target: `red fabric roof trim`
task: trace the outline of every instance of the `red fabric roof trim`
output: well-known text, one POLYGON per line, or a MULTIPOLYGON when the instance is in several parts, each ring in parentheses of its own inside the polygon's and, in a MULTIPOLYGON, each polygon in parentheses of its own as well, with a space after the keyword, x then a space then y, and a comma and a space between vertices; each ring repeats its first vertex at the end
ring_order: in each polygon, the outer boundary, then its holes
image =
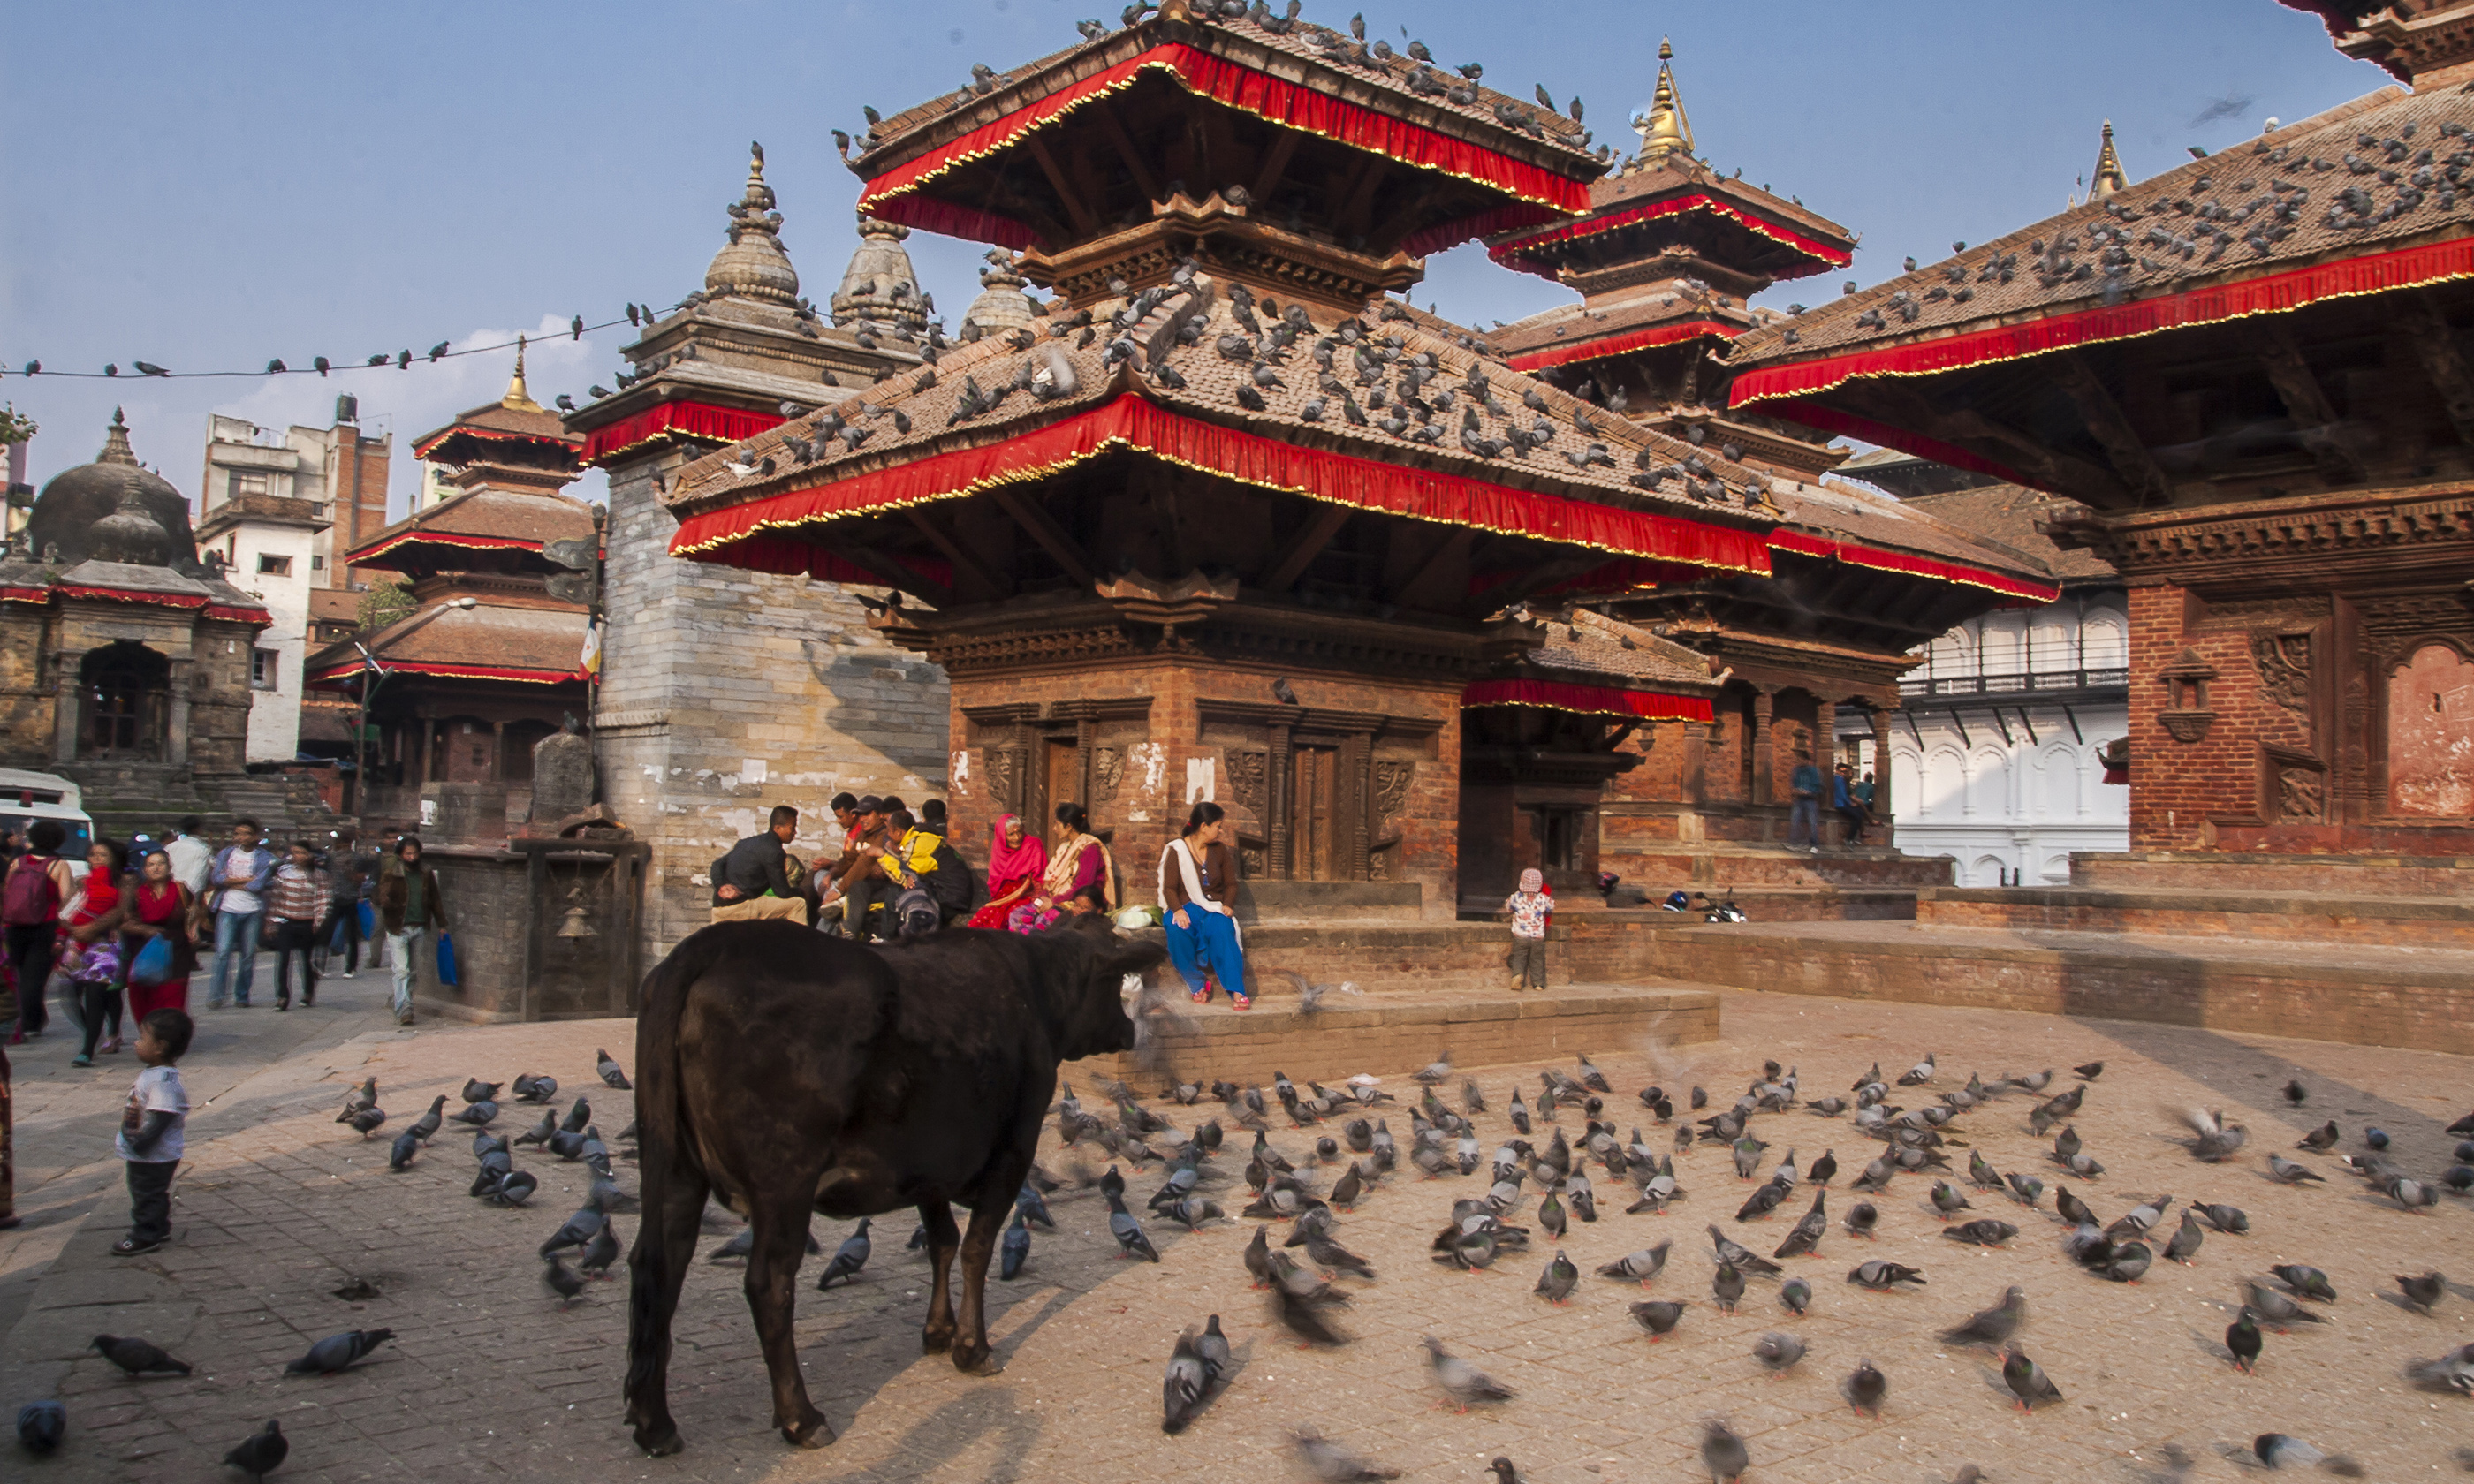
POLYGON ((745 411, 691 401, 662 402, 586 434, 582 461, 594 466, 668 434, 723 443, 740 442, 779 425, 784 420, 777 413, 745 411))
POLYGON ((864 475, 788 491, 688 517, 673 538, 671 554, 776 572, 810 571, 814 546, 794 537, 769 534, 802 525, 963 496, 996 486, 1034 481, 1120 446, 1253 486, 1398 515, 1699 566, 1761 574, 1769 572, 1768 544, 1762 533, 1601 505, 1292 444, 1183 417, 1128 393, 1102 407, 983 447, 960 450, 864 475))
POLYGON ((1703 320, 1627 332, 1598 340, 1519 353, 1507 359, 1509 366, 1525 372, 1579 362, 1613 357, 1633 350, 1703 338, 1730 339, 1743 332, 1741 327, 1715 321, 1703 320))
POLYGON ((272 623, 272 615, 269 610, 261 609, 246 609, 222 605, 210 605, 205 610, 204 617, 209 620, 222 620, 259 625, 272 623))
POLYGON ((1823 432, 1848 435, 2028 488, 2047 488, 2019 472, 1960 446, 1836 409, 1817 401, 1800 398, 1778 401, 1762 409, 1764 413, 1796 421, 1823 432))
POLYGON ((398 536, 347 554, 344 560, 349 565, 378 565, 376 559, 408 544, 422 544, 478 550, 517 550, 540 552, 544 543, 517 539, 465 535, 414 528, 398 536))
POLYGON ((107 600, 148 604, 180 609, 204 609, 210 600, 202 596, 145 592, 78 585, 60 584, 51 590, 61 597, 107 600))
POLYGON ((1773 549, 1881 570, 1932 578, 2042 603, 2059 597, 2059 587, 1960 564, 1839 541, 1781 528, 1770 533, 1769 540, 1773 549))
POLYGON ((454 436, 465 436, 484 440, 531 443, 571 451, 575 444, 570 440, 550 436, 483 428, 470 425, 451 425, 414 446, 415 458, 425 458, 429 451, 454 436))
POLYGON ((1664 199, 1555 227, 1551 229, 1489 247, 1489 256, 1502 265, 1560 281, 1555 268, 1526 260, 1526 255, 1539 248, 1614 230, 1645 221, 1689 211, 1708 211, 1727 218, 1762 236, 1781 243, 1816 260, 1812 268, 1777 275, 1787 279, 1852 263, 1852 254, 1783 227, 1761 220, 1705 194, 1695 193, 1664 199))
MULTIPOLYGON (((404 661, 390 662, 381 660, 382 668, 390 673, 473 680, 485 680, 554 684, 584 681, 587 675, 579 668, 562 672, 511 667, 467 666, 434 662, 404 661)), ((309 678, 309 683, 323 686, 357 678, 366 666, 359 659, 320 672, 309 678)))
POLYGON ((0 601, 33 603, 41 604, 50 602, 51 594, 50 588, 5 587, 0 589, 0 601))
POLYGON ((1734 378, 1729 405, 1824 393, 1854 379, 1880 376, 1920 376, 2015 360, 2078 346, 2106 343, 2255 315, 2292 311, 2326 299, 2371 295, 2474 275, 2474 235, 2425 246, 2352 258, 2109 307, 2082 310, 1895 347, 1752 370, 1734 378))
POLYGON ((1605 715, 1655 720, 1712 721, 1714 712, 1710 698, 1533 680, 1499 680, 1474 682, 1465 688, 1461 701, 1462 708, 1496 706, 1532 706, 1586 715, 1605 715))
MULTIPOLYGON (((868 181, 858 209, 885 221, 1020 250, 1031 246, 1035 236, 1027 225, 993 213, 914 198, 919 189, 960 164, 995 154, 1093 99, 1130 87, 1147 71, 1158 70, 1188 90, 1283 127, 1316 134, 1488 186, 1551 214, 1576 215, 1589 209, 1587 183, 1262 73, 1181 43, 1165 43, 1017 110, 868 181)), ((1419 253, 1528 224, 1497 211, 1425 229, 1415 237, 1419 253)))

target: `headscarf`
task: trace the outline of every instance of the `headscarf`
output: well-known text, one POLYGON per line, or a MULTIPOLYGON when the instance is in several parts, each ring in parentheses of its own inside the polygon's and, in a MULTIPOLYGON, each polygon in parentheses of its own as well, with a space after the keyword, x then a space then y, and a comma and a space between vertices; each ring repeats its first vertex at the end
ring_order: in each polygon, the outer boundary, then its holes
POLYGON ((1535 894, 1540 892, 1543 885, 1542 873, 1537 869, 1526 869, 1521 874, 1519 879, 1519 891, 1526 894, 1535 894))
POLYGON ((1112 866, 1104 844, 1092 835, 1078 832, 1061 842, 1048 857, 1043 889, 1050 897, 1061 899, 1074 890, 1081 857, 1085 850, 1098 850, 1101 854, 1101 872, 1097 882, 1102 886, 1105 907, 1112 910, 1117 907, 1112 866))
POLYGON ((1018 823, 1018 816, 1007 814, 997 823, 993 831, 988 881, 990 894, 997 895, 1015 882, 1041 875, 1047 852, 1040 839, 1025 829, 1020 846, 1007 846, 1007 826, 1018 823))

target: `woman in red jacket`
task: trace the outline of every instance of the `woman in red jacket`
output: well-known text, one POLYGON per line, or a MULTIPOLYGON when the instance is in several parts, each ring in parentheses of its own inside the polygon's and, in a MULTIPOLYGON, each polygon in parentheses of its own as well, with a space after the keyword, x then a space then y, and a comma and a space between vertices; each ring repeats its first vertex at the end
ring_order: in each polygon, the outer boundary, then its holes
POLYGON ((127 996, 130 1017, 140 1023, 154 1010, 167 1008, 185 1011, 190 976, 198 967, 191 926, 197 908, 190 891, 174 877, 170 855, 158 848, 146 853, 139 874, 125 894, 120 928, 124 965, 133 968, 145 947, 158 937, 169 942, 171 958, 167 973, 150 985, 129 976, 127 996))

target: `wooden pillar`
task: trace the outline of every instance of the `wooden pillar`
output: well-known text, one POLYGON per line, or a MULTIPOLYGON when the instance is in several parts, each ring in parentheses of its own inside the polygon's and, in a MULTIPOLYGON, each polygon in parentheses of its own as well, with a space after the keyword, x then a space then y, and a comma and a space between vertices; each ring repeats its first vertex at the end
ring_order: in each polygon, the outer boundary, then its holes
POLYGON ((1369 874, 1371 818, 1373 804, 1370 775, 1370 734, 1351 731, 1344 739, 1342 765, 1346 796, 1348 841, 1347 868, 1343 879, 1365 880, 1369 874))
POLYGON ((1773 790, 1772 724, 1776 686, 1758 686, 1753 700, 1754 725, 1751 751, 1753 766, 1751 802, 1756 805, 1770 804, 1773 790))
POLYGON ((505 777, 505 720, 498 720, 492 723, 493 747, 490 781, 502 781, 505 777))
POLYGON ((1283 722, 1270 726, 1270 742, 1265 791, 1265 828, 1268 845, 1267 875, 1273 879, 1292 879, 1293 872, 1290 804, 1293 760, 1292 728, 1283 722))
POLYGON ((419 751, 419 771, 415 788, 431 780, 431 771, 433 748, 435 737, 435 723, 425 713, 418 714, 417 723, 422 730, 419 751))
POLYGON ((1880 706, 1872 710, 1871 717, 1875 760, 1875 796, 1872 807, 1883 829, 1883 845, 1892 846, 1895 840, 1891 786, 1890 731, 1894 711, 1891 706, 1880 706))
POLYGON ((1094 723, 1088 716, 1078 718, 1076 725, 1076 756, 1075 771, 1077 794, 1076 802, 1080 803, 1088 814, 1093 804, 1093 777, 1095 764, 1094 723))
POLYGON ((1834 821, 1844 832, 1844 821, 1837 821, 1831 808, 1834 790, 1834 766, 1836 759, 1834 729, 1836 703, 1827 698, 1817 698, 1814 729, 1811 749, 1823 783, 1819 797, 1821 808, 1820 835, 1826 841, 1834 821))

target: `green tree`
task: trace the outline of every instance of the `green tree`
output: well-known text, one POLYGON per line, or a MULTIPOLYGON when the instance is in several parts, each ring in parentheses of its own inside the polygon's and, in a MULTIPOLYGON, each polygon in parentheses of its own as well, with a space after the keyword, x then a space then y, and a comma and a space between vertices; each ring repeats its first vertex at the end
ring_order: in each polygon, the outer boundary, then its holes
POLYGON ((381 629, 415 611, 417 605, 405 583, 395 579, 386 579, 373 583, 361 598, 357 616, 361 628, 365 633, 381 629))

